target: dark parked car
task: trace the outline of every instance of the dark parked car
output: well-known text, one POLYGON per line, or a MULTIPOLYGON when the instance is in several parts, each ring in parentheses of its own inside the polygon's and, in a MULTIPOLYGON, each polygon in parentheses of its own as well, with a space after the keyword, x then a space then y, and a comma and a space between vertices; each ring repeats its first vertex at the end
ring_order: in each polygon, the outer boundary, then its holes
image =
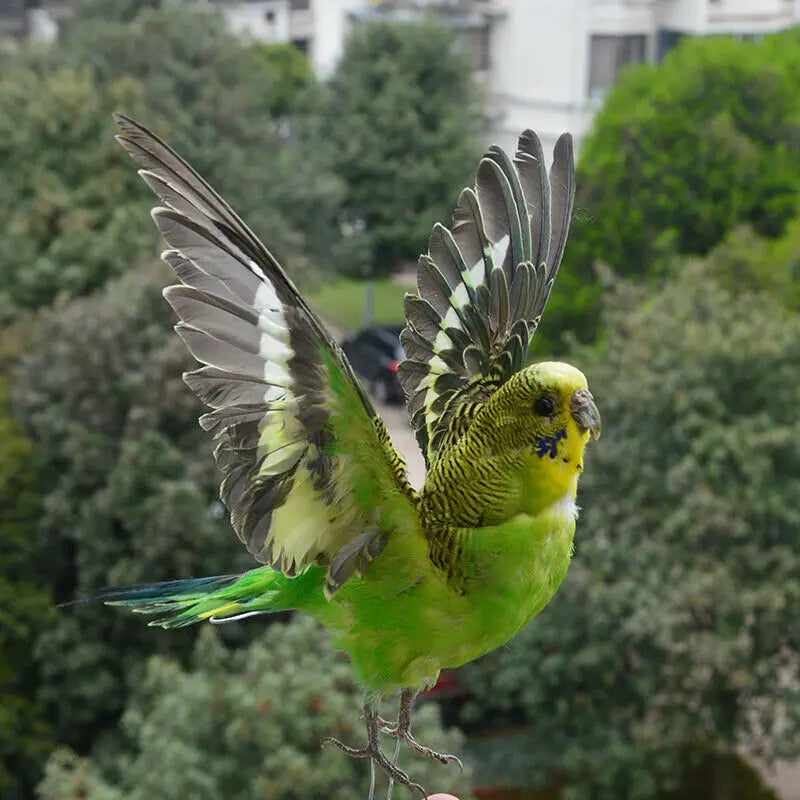
POLYGON ((397 376, 398 365, 405 357, 399 338, 403 325, 383 325, 368 327, 345 339, 341 345, 356 372, 376 401, 397 403, 404 402, 404 395, 397 376))

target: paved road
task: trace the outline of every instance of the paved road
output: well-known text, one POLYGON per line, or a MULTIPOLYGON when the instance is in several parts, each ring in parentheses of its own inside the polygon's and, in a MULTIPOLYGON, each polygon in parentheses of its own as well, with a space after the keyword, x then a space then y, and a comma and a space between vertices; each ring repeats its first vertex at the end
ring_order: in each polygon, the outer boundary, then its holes
POLYGON ((408 420, 408 415, 404 406, 400 405, 394 405, 376 404, 378 412, 382 417, 388 429, 394 445, 406 459, 408 464, 408 475, 410 483, 416 488, 420 488, 424 480, 425 471, 424 462, 408 420))

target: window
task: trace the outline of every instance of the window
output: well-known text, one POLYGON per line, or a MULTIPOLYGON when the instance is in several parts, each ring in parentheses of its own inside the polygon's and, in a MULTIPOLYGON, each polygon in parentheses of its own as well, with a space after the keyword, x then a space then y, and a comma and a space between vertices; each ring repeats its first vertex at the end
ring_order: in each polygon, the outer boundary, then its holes
POLYGON ((589 90, 590 94, 597 94, 615 84, 619 73, 623 67, 629 64, 639 63, 645 61, 646 43, 646 35, 635 34, 615 36, 611 35, 592 35, 590 42, 590 61, 589 90))
POLYGON ((491 46, 490 29, 488 24, 472 24, 454 28, 455 34, 453 45, 454 50, 470 59, 475 69, 479 71, 487 71, 491 65, 491 46))
POLYGON ((657 47, 657 60, 659 64, 669 52, 677 46, 685 35, 685 33, 679 31, 664 29, 658 30, 657 47))
POLYGON ((308 55, 309 49, 309 39, 305 38, 301 38, 297 39, 292 39, 291 44, 295 47, 302 53, 308 55))
POLYGON ((28 30, 28 25, 25 0, 6 0, 6 2, 0 4, 0 35, 23 36, 27 34, 28 30))
POLYGON ((267 10, 264 14, 265 19, 268 24, 273 24, 275 20, 275 10, 267 10))
POLYGON ((491 43, 489 26, 487 24, 469 29, 464 33, 466 34, 468 51, 472 58, 474 65, 477 70, 488 70, 491 65, 491 54, 490 47, 491 43))
POLYGON ((308 10, 310 7, 310 0, 290 0, 290 8, 293 10, 308 10))

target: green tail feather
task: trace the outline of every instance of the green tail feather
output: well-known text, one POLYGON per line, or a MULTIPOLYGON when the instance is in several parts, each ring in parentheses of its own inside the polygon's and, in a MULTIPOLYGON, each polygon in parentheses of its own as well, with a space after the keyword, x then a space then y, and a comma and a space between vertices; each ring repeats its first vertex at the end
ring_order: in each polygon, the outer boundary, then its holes
POLYGON ((170 628, 182 627, 206 620, 221 621, 244 615, 271 612, 278 594, 277 575, 271 568, 263 567, 242 574, 169 581, 159 583, 113 587, 90 599, 108 604, 132 608, 135 612, 147 615, 159 615, 149 625, 170 628))

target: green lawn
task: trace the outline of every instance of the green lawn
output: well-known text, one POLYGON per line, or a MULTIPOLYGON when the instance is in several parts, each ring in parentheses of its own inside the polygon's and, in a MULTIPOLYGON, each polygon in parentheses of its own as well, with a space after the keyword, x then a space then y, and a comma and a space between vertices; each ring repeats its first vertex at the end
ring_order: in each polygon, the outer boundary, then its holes
MULTIPOLYGON (((367 282, 348 280, 340 280, 323 286, 319 291, 308 294, 309 302, 325 321, 345 332, 361 328, 364 324, 365 303, 367 282)), ((389 280, 374 281, 374 312, 372 324, 399 324, 404 322, 403 297, 409 288, 389 280)))

